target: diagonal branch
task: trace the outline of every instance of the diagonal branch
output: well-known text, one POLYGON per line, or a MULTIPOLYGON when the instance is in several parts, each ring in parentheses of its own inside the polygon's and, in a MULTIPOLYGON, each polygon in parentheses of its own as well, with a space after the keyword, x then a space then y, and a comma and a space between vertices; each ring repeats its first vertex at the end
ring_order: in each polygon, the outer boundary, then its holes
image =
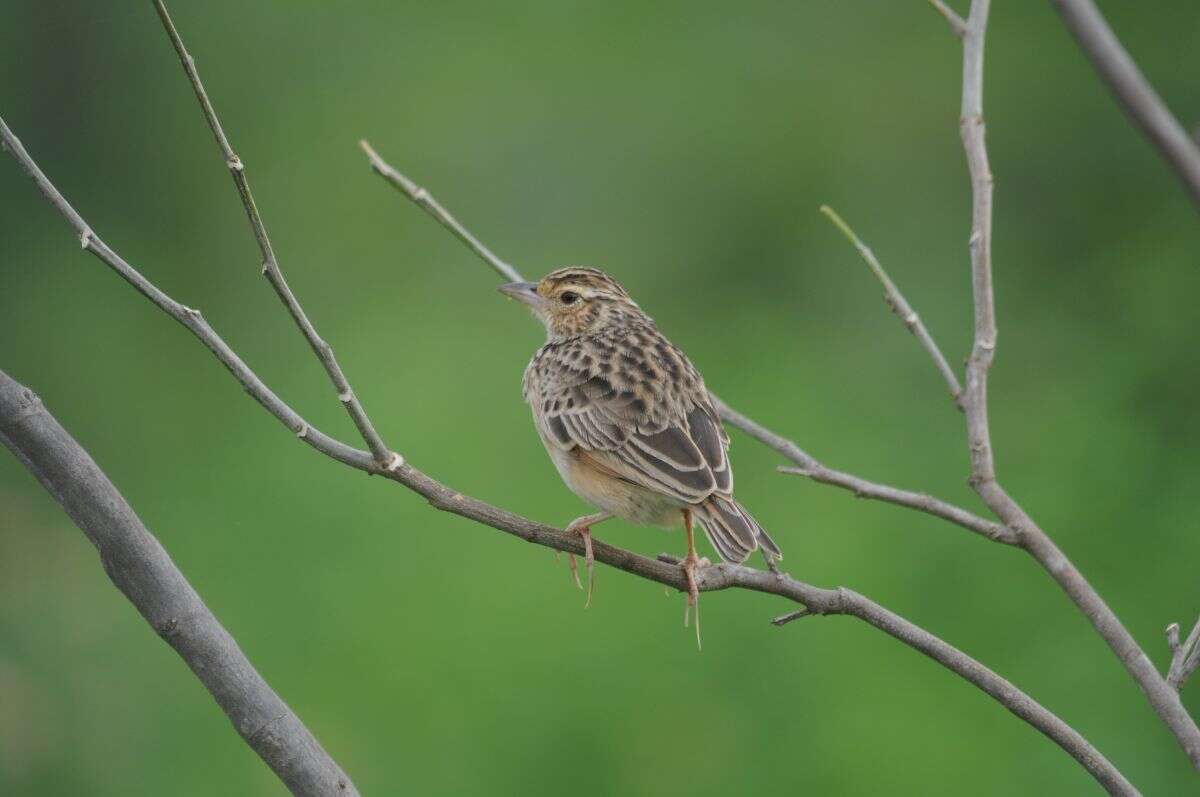
POLYGON ((951 27, 953 33, 961 39, 966 33, 966 23, 959 14, 947 6, 943 0, 928 0, 934 9, 944 17, 951 27))
POLYGON ((1142 131, 1169 164, 1195 203, 1200 207, 1200 147, 1173 115, 1117 38, 1092 0, 1052 0, 1064 22, 1102 78, 1107 84, 1126 114, 1142 131))
POLYGON ((1017 537, 1013 531, 996 522, 985 519, 957 506, 931 496, 869 481, 828 467, 802 450, 792 441, 782 437, 728 406, 718 396, 713 396, 714 403, 724 421, 740 429, 795 463, 797 467, 779 467, 780 472, 804 476, 818 482, 851 491, 857 497, 883 501, 926 513, 943 519, 995 541, 1010 545, 1017 545, 1017 537))
POLYGON ((294 794, 314 797, 335 794, 351 797, 359 792, 294 712, 265 681, 126 500, 91 457, 46 409, 37 396, 0 370, 0 443, 4 444, 47 489, 96 548, 107 575, 157 633, 181 657, 226 714, 240 735, 294 794))
POLYGON ((990 0, 973 0, 963 40, 963 79, 960 130, 972 185, 972 231, 969 239, 974 307, 974 344, 967 364, 962 406, 965 415, 971 462, 971 484, 998 519, 1017 534, 1021 545, 1049 573, 1084 614, 1143 691, 1159 717, 1173 733, 1195 767, 1200 768, 1200 729, 1181 703, 1178 693, 1168 684, 1104 600, 1050 538, 997 481, 989 429, 987 379, 994 355, 997 337, 991 255, 993 178, 986 149, 983 109, 983 55, 990 0))
MULTIPOLYGON (((0 141, 83 240, 84 248, 101 259, 158 306, 190 330, 225 365, 256 400, 316 449, 345 465, 395 481, 424 497, 431 505, 542 546, 582 555, 584 550, 582 538, 520 516, 457 492, 406 463, 385 469, 370 453, 348 447, 311 427, 267 388, 195 311, 184 308, 143 277, 99 240, 41 171, 0 118, 0 141)), ((712 591, 736 588, 772 594, 797 602, 814 614, 840 614, 856 617, 925 655, 981 689, 1015 715, 1043 733, 1084 767, 1110 795, 1138 795, 1136 788, 1081 735, 1014 685, 946 642, 862 596, 844 588, 822 589, 781 574, 723 563, 698 571, 699 590, 712 591)), ((593 545, 596 560, 626 572, 686 592, 688 582, 681 568, 594 540, 593 545)))
POLYGON ((185 47, 162 0, 153 0, 155 8, 183 66, 237 189, 262 256, 262 272, 276 292, 324 367, 342 403, 377 462, 387 467, 396 468, 403 462, 402 457, 388 448, 371 422, 340 366, 331 347, 318 333, 290 289, 278 264, 272 245, 248 184, 244 164, 232 148, 197 72, 194 60, 185 47))
POLYGON ((883 268, 871 249, 862 241, 848 224, 829 206, 823 205, 820 209, 843 234, 858 251, 884 287, 886 303, 915 337, 930 356, 946 384, 952 398, 957 404, 962 393, 962 388, 956 375, 922 321, 883 268))
MULTIPOLYGON (((891 503, 924 512, 949 521, 990 539, 1012 545, 1016 545, 1016 534, 1000 524, 986 520, 958 507, 927 495, 872 482, 850 474, 829 468, 804 451, 794 442, 780 436, 734 410, 714 395, 715 405, 724 421, 743 430, 796 464, 799 468, 783 469, 786 473, 806 476, 818 482, 852 491, 858 496, 891 503)), ((368 156, 373 170, 423 208, 442 224, 451 230, 497 272, 514 281, 523 281, 521 274, 486 248, 423 189, 416 189, 413 182, 381 158, 366 141, 360 143, 368 156), (416 197, 423 196, 432 200, 425 204, 416 197)))
POLYGON ((384 161, 366 140, 360 140, 360 147, 366 155, 373 170, 429 214, 502 276, 513 282, 524 281, 516 269, 498 257, 463 226, 424 188, 419 186, 384 161))

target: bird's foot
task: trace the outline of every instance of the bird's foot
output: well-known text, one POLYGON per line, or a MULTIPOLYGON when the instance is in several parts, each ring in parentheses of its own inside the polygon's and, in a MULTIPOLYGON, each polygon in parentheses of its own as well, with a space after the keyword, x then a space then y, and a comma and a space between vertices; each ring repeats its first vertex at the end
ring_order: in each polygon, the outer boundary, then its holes
POLYGON ((688 625, 692 609, 695 609, 695 624, 697 647, 701 649, 700 615, 699 608, 699 588, 696 573, 699 568, 710 566, 711 562, 706 558, 698 557, 693 549, 680 563, 684 573, 687 585, 687 601, 685 606, 684 623, 685 629, 688 625))
MULTIPOLYGON (((590 607, 594 584, 594 554, 590 529, 592 523, 597 522, 593 516, 587 516, 571 522, 566 528, 566 532, 577 534, 582 538, 585 552, 584 556, 588 579, 587 593, 585 608, 590 607)), ((583 586, 580 580, 574 553, 568 553, 568 563, 577 586, 582 590, 583 586)))

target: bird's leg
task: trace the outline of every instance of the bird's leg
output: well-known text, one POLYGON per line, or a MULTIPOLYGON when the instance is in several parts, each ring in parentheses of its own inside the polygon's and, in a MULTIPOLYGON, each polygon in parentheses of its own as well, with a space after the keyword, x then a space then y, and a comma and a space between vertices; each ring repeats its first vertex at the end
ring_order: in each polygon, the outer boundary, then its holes
MULTIPOLYGON (((580 517, 570 523, 566 528, 566 532, 578 534, 583 540, 585 551, 585 564, 588 576, 587 598, 585 604, 585 608, 590 607, 594 583, 594 555, 590 530, 591 526, 613 517, 610 513, 602 512, 596 514, 580 517)), ((574 555, 568 552, 568 562, 578 588, 583 589, 580 581, 574 555)))
POLYGON ((684 620, 685 628, 688 624, 690 611, 694 606, 696 635, 698 650, 701 646, 700 616, 698 603, 699 591, 696 575, 696 568, 707 561, 699 558, 695 548, 692 511, 684 507, 681 511, 683 518, 687 541, 688 551, 681 564, 686 578, 688 591, 684 620))

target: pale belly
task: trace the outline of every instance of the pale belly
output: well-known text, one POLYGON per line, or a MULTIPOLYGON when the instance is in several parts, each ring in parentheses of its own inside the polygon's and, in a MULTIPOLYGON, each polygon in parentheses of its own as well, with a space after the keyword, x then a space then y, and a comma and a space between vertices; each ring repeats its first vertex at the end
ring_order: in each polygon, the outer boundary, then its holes
POLYGON ((676 527, 682 524, 681 507, 679 502, 609 475, 582 463, 575 451, 565 451, 543 440, 544 444, 562 479, 573 492, 588 503, 615 516, 636 524, 669 527, 676 527))

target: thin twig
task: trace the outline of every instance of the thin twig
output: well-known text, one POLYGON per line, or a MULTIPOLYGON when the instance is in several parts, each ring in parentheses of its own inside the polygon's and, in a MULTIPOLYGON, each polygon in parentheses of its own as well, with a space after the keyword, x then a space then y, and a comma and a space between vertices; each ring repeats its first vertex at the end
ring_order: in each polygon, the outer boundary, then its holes
POLYGON ((324 367, 336 391, 337 395, 377 462, 386 467, 398 467, 403 461, 401 456, 387 447, 372 423, 337 360, 331 346, 320 336, 290 289, 278 264, 272 245, 248 184, 244 164, 232 148, 198 74, 193 57, 188 52, 162 0, 153 0, 154 5, 188 78, 240 196, 262 257, 262 273, 274 289, 324 367))
POLYGON ((802 450, 792 441, 777 434, 730 407, 715 394, 712 399, 723 420, 794 462, 798 467, 779 466, 779 472, 803 476, 817 482, 851 491, 856 497, 887 502, 926 513, 948 521, 989 539, 1009 545, 1019 544, 1015 532, 1001 524, 988 520, 950 503, 923 493, 915 492, 869 481, 848 473, 830 468, 802 450))
MULTIPOLYGON (((209 325, 182 306, 155 287, 100 241, 40 170, 0 118, 0 140, 54 206, 85 241, 85 248, 106 263, 166 312, 189 329, 227 367, 250 394, 305 441, 343 464, 396 481, 424 497, 431 505, 542 546, 582 555, 583 543, 579 536, 536 522, 457 492, 406 463, 394 469, 385 469, 366 451, 356 450, 322 434, 281 401, 236 356, 209 325)), ((779 573, 724 563, 699 570, 698 587, 705 592, 736 588, 772 594, 798 602, 814 614, 842 614, 858 618, 927 656, 984 691, 1011 712, 1047 736, 1081 764, 1111 795, 1137 795, 1137 790, 1079 733, 1008 681, 944 641, 864 597, 846 589, 821 589, 779 573)), ((686 593, 688 586, 682 568, 593 540, 594 559, 613 567, 686 593)))
POLYGON ((1145 693, 1151 705, 1176 738, 1195 767, 1200 768, 1200 729, 1181 703, 1177 691, 1168 684, 1104 600, 1050 538, 997 481, 989 429, 987 380, 997 341, 991 252, 993 179, 986 148, 983 109, 983 79, 984 47, 990 0, 973 0, 963 41, 963 72, 960 129, 972 187, 972 228, 969 240, 974 310, 974 343, 968 360, 962 401, 971 460, 970 483, 999 520, 1017 533, 1021 545, 1050 574, 1082 612, 1145 693))
POLYGON ((498 257, 463 226, 425 189, 419 186, 383 160, 365 139, 359 142, 361 148, 368 158, 372 169, 429 214, 502 276, 513 282, 524 281, 516 269, 498 257))
POLYGON ((944 3, 943 0, 929 0, 930 4, 943 16, 950 25, 953 33, 961 39, 966 33, 966 24, 962 17, 944 3))
POLYGON ((962 392, 962 388, 956 375, 943 354, 914 309, 910 305, 886 272, 872 251, 842 218, 839 214, 827 205, 822 205, 820 210, 843 234, 857 250, 884 287, 886 303, 915 337, 930 356, 946 384, 952 398, 957 405, 962 392))
MULTIPOLYGON (((784 471, 807 476, 818 482, 850 490, 861 497, 888 502, 925 512, 949 521, 993 540, 1011 545, 1016 544, 1016 534, 1002 525, 979 517, 963 509, 927 495, 872 482, 827 467, 805 452, 795 443, 780 436, 742 415, 714 396, 714 402, 724 421, 745 431, 798 465, 801 469, 784 471)), ((424 189, 415 189, 410 181, 388 163, 373 149, 363 141, 363 148, 370 159, 373 170, 449 228, 490 266, 508 279, 522 282, 524 278, 515 268, 501 260, 485 247, 438 203, 423 204, 415 197, 419 194, 428 197, 424 189)))
POLYGON ((1191 675, 1200 664, 1200 620, 1196 622, 1185 641, 1180 645, 1179 634, 1180 629, 1178 623, 1173 623, 1167 627, 1168 640, 1172 654, 1172 658, 1167 677, 1167 683, 1177 690, 1181 689, 1191 675))
POLYGON ((1173 115, 1117 38, 1092 0, 1052 0, 1067 27, 1074 36, 1097 71, 1109 87, 1128 117, 1138 126, 1169 164, 1197 206, 1200 207, 1200 147, 1173 115))
POLYGON ((0 370, 0 439, 59 503, 96 548, 109 578, 192 670, 249 745, 295 795, 358 795, 351 781, 292 710, 265 681, 108 477, 72 436, 58 422, 32 392, 0 370))
POLYGON ((776 626, 782 626, 801 618, 813 615, 813 612, 806 608, 802 608, 772 618, 771 623, 776 626))

